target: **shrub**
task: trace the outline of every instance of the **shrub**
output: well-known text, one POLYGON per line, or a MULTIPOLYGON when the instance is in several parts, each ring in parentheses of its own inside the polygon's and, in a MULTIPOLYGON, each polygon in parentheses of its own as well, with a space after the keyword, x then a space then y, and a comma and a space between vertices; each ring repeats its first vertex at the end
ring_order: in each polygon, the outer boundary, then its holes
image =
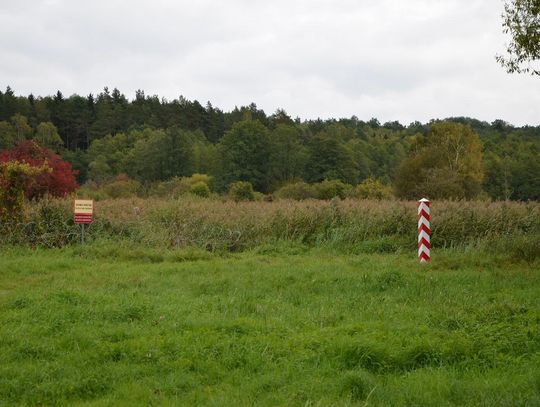
POLYGON ((237 202, 242 201, 255 201, 255 196, 254 192, 251 182, 239 181, 230 184, 229 189, 229 195, 233 200, 237 202))
POLYGON ((148 192, 148 195, 155 196, 171 198, 175 199, 190 192, 191 184, 185 181, 185 178, 174 177, 166 181, 159 182, 153 185, 148 192))
POLYGON ((112 198, 127 198, 136 196, 141 186, 141 185, 138 181, 131 179, 125 174, 119 174, 110 182, 106 184, 102 187, 104 193, 108 196, 112 198))
POLYGON ((30 222, 25 229, 27 240, 34 245, 40 245, 46 247, 62 247, 70 243, 78 241, 79 237, 79 226, 73 223, 72 218, 71 201, 65 200, 47 198, 39 201, 32 209, 30 222))
POLYGON ((195 195, 201 197, 205 198, 209 197, 210 193, 210 189, 208 185, 204 182, 200 181, 197 182, 191 185, 190 192, 195 195))
POLYGON ((254 194, 254 201, 259 201, 257 202, 265 201, 267 197, 265 194, 261 193, 262 192, 255 191, 254 194))
POLYGON ((311 185, 302 181, 298 181, 300 182, 291 183, 284 186, 279 189, 275 192, 275 196, 282 199, 305 200, 305 199, 316 198, 316 193, 315 188, 311 185))
POLYGON ((169 180, 157 183, 153 185, 149 192, 149 195, 173 198, 177 198, 188 193, 192 192, 192 186, 199 183, 203 183, 208 187, 209 193, 211 190, 211 185, 212 179, 209 175, 196 173, 189 177, 175 177, 169 180))
POLYGON ((355 187, 351 192, 351 196, 354 197, 364 199, 391 199, 393 195, 391 187, 385 185, 379 180, 375 178, 369 177, 360 184, 355 187))
POLYGON ((207 185, 210 189, 212 178, 212 177, 206 174, 195 173, 191 175, 193 176, 181 178, 184 180, 192 186, 198 183, 203 183, 207 185))
POLYGON ((325 180, 313 186, 315 188, 317 199, 328 200, 338 197, 336 198, 344 199, 352 187, 351 185, 343 183, 342 181, 336 180, 325 180))
POLYGON ((16 147, 0 152, 0 162, 18 161, 27 163, 34 167, 48 167, 51 171, 41 171, 35 178, 35 182, 26 185, 25 194, 27 198, 37 198, 47 194, 57 197, 63 197, 74 191, 78 186, 75 179, 77 171, 73 170, 71 164, 63 160, 57 155, 47 149, 40 146, 32 140, 28 140, 19 143, 16 147))
POLYGON ((32 185, 41 173, 51 170, 44 164, 40 167, 31 166, 30 164, 17 161, 0 162, 0 221, 19 221, 23 219, 24 215, 24 194, 32 185))

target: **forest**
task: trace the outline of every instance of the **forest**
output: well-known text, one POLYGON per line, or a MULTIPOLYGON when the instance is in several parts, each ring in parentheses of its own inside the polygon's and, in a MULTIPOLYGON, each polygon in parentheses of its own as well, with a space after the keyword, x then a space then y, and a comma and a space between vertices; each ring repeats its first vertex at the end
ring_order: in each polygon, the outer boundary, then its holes
POLYGON ((345 194, 369 198, 395 197, 412 200, 423 196, 446 199, 540 200, 540 126, 516 127, 500 119, 490 123, 467 117, 457 117, 405 124, 396 121, 383 123, 374 118, 363 120, 355 116, 349 118, 306 120, 291 117, 281 108, 270 115, 252 103, 226 112, 208 102, 204 106, 196 100, 191 101, 181 96, 173 100, 147 95, 140 89, 131 100, 118 90, 105 88, 99 94, 65 96, 59 91, 53 96, 16 95, 9 86, 0 95, 0 148, 8 158, 7 152, 30 139, 71 164, 78 183, 89 191, 113 185, 113 191, 129 187, 138 194, 163 193, 189 177, 204 181, 215 193, 224 193, 237 181, 249 183, 256 192, 297 199, 313 197, 325 198, 345 194))

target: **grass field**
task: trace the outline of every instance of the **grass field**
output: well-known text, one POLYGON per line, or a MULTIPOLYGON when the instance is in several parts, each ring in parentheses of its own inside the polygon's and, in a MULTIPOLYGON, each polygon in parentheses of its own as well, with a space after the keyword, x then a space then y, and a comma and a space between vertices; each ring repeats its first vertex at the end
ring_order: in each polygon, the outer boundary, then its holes
POLYGON ((413 406, 478 405, 483 406, 540 406, 540 262, 520 263, 465 251, 435 251, 432 264, 424 268, 416 264, 413 252, 398 254, 347 254, 293 244, 264 246, 241 253, 216 254, 196 249, 160 250, 134 246, 113 246, 96 242, 84 248, 44 249, 1 248, 0 257, 0 405, 154 405, 413 406))

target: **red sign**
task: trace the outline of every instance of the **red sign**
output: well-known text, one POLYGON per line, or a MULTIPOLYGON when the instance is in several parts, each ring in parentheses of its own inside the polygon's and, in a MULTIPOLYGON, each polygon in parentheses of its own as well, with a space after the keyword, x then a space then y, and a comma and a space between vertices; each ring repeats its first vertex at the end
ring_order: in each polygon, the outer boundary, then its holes
POLYGON ((74 223, 79 224, 90 224, 93 219, 93 200, 74 200, 73 205, 74 223))

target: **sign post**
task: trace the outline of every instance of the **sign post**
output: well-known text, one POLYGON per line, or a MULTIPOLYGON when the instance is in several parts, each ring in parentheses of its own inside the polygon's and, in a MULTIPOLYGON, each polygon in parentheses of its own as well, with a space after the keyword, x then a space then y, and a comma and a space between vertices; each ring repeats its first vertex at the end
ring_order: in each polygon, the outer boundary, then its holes
POLYGON ((430 261, 430 201, 425 198, 418 201, 418 261, 421 263, 426 263, 430 261))
POLYGON ((79 200, 77 199, 73 201, 73 206, 74 224, 81 224, 81 244, 84 244, 85 232, 85 225, 91 223, 93 219, 94 205, 93 200, 79 200))

